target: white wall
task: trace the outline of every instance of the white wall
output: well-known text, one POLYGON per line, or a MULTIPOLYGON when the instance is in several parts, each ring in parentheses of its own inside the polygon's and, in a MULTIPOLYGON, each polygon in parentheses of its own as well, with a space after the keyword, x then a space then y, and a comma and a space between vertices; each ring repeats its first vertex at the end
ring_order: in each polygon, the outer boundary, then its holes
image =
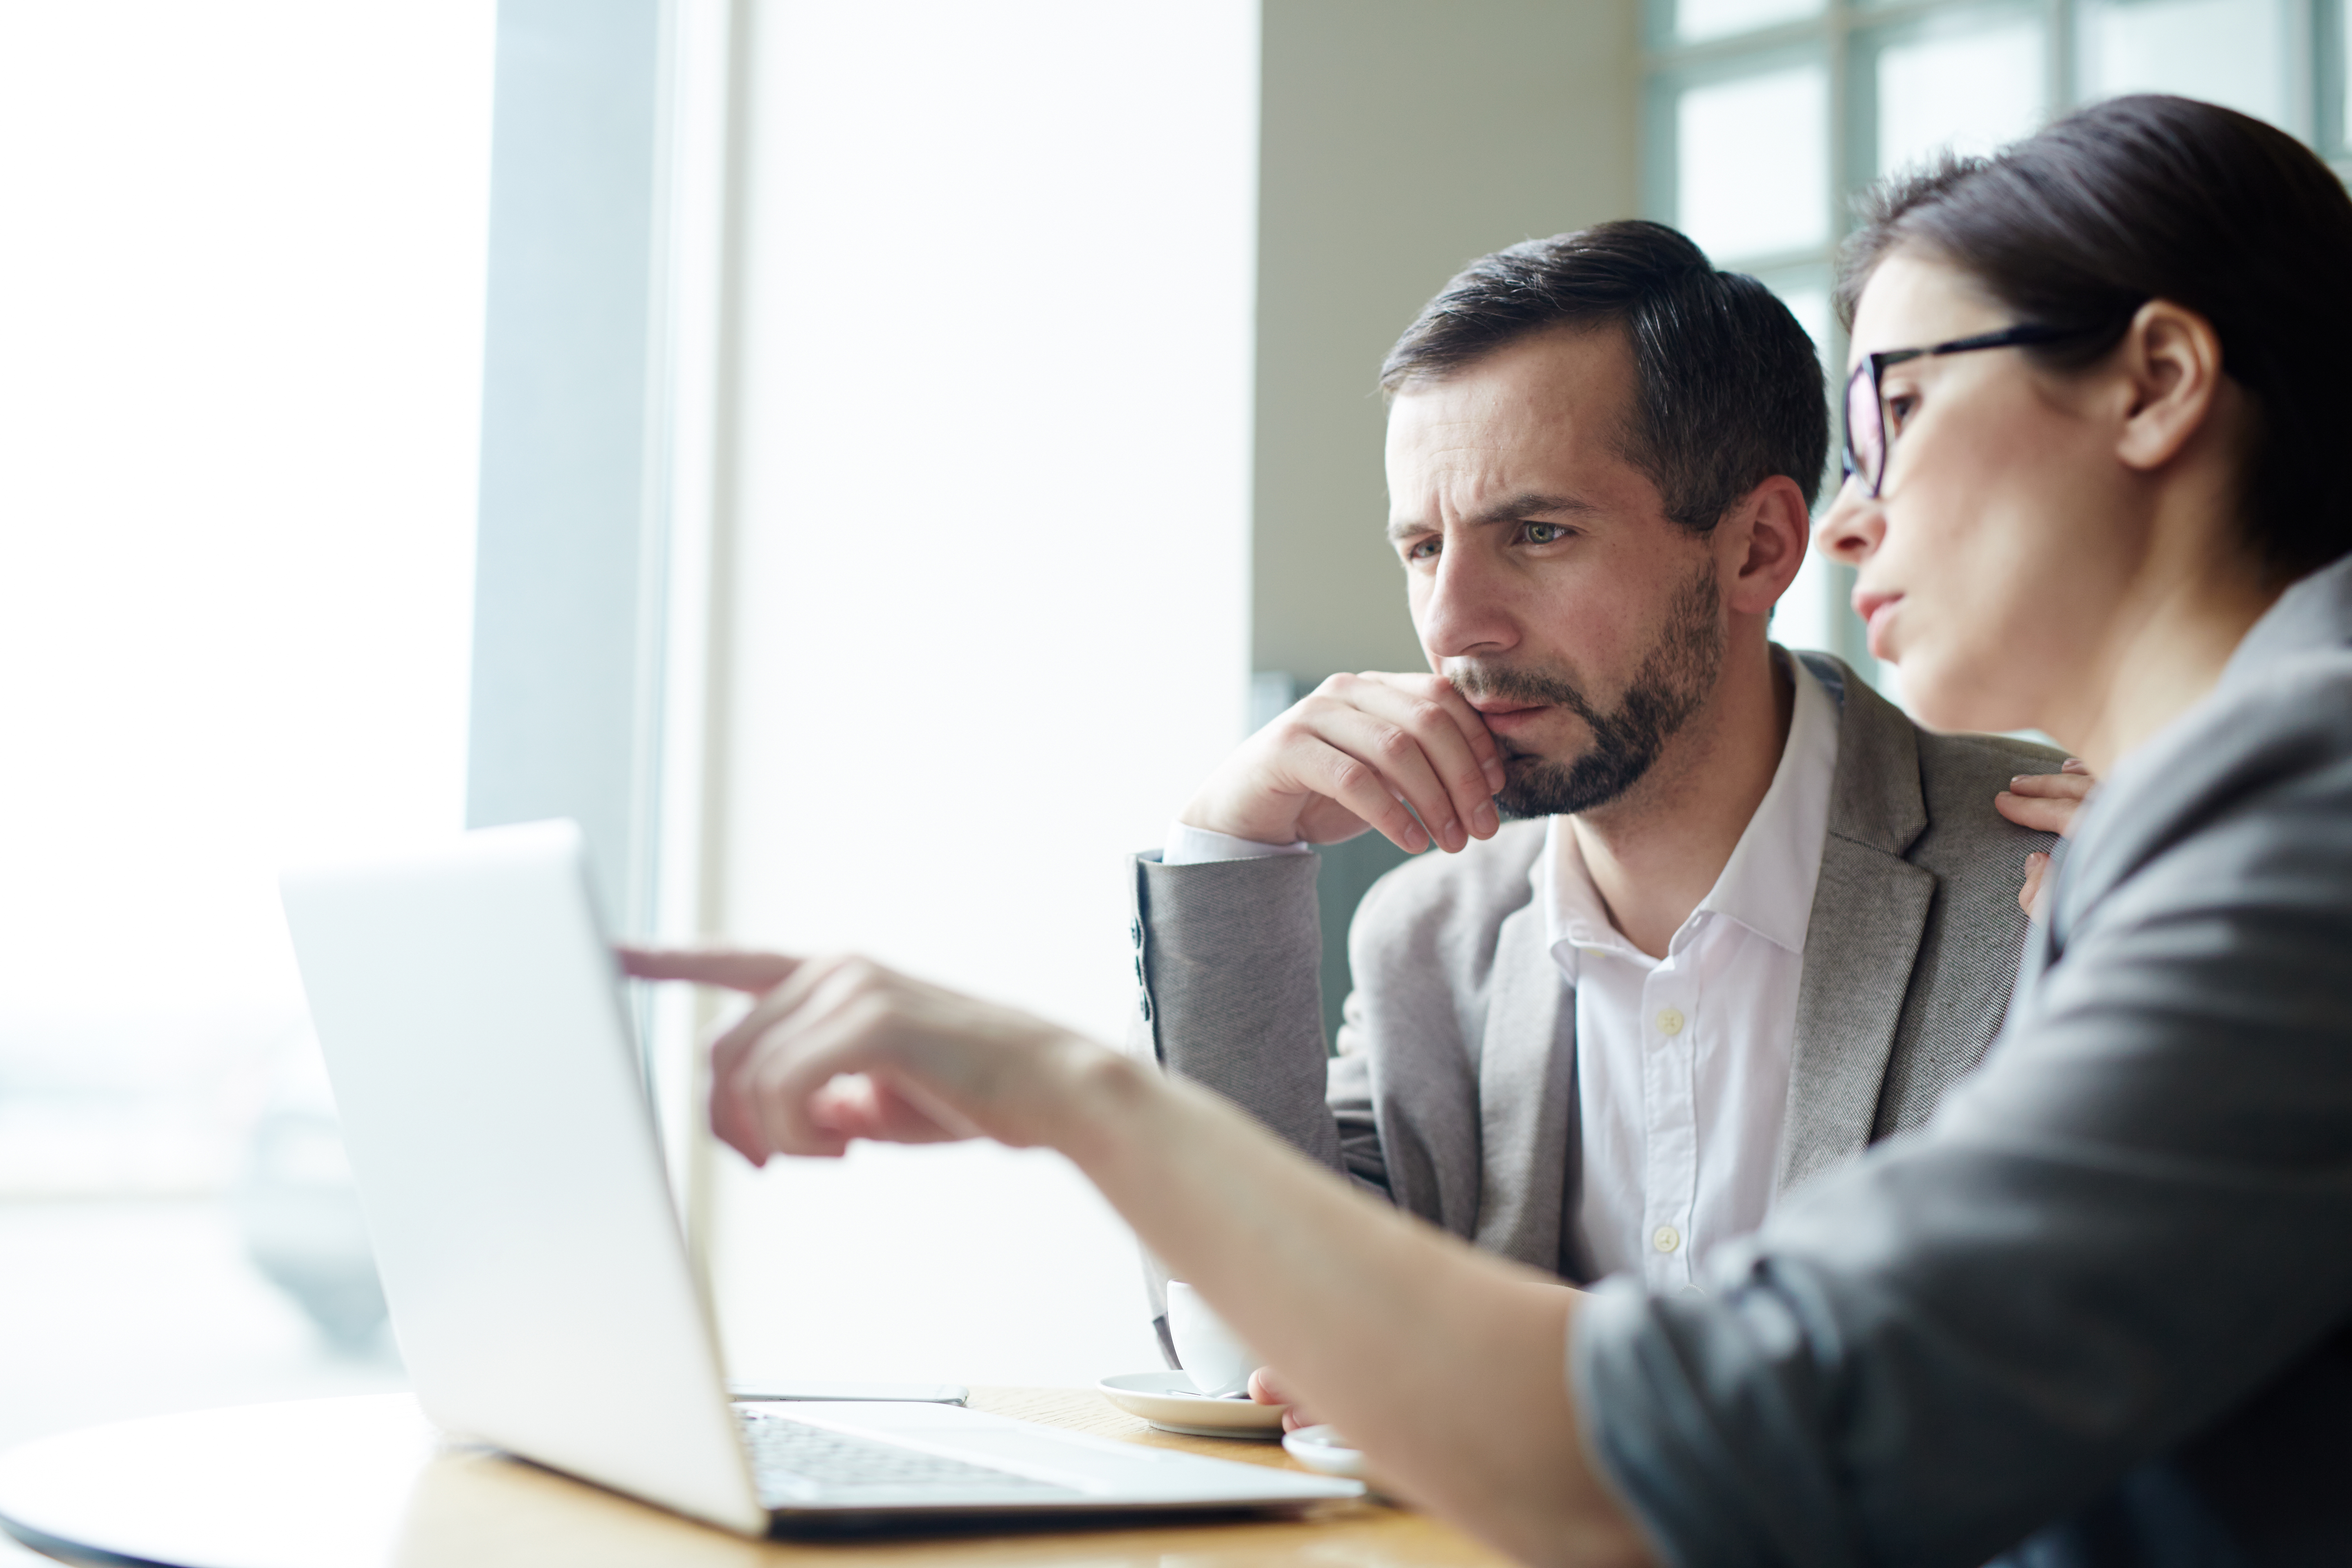
MULTIPOLYGON (((1115 1039, 1132 1001, 1121 856, 1153 843, 1192 785, 1241 735, 1245 689, 1257 15, 1253 0, 1124 5, 1052 0, 977 6, 940 0, 848 5, 787 0, 754 8, 735 426, 724 586, 721 924, 735 937, 795 950, 851 948, 1115 1039)), ((789 1162, 755 1177, 723 1152, 713 1262, 721 1319, 736 1370, 1073 1384, 1158 1363, 1125 1231, 1059 1158, 979 1149, 856 1152, 844 1165, 789 1162)))

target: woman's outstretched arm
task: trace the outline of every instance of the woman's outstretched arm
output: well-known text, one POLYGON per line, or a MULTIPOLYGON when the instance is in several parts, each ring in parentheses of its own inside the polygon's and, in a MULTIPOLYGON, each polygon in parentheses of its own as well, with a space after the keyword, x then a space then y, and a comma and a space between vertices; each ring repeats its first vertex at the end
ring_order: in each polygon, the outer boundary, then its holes
POLYGON ((974 1135, 1061 1151, 1099 1188, 1146 1244, 1279 1368, 1303 1401, 1342 1427, 1401 1490, 1524 1562, 1603 1564, 1649 1563, 1647 1545, 1595 1468, 1579 1428, 1565 1365, 1573 1294, 1361 1194, 1287 1148, 1224 1100, 1029 1016, 946 992, 853 958, 795 962, 765 954, 625 951, 632 973, 735 986, 761 995, 751 1013, 713 1047, 712 1126, 754 1163, 772 1154, 837 1155, 854 1137, 924 1142, 974 1135))

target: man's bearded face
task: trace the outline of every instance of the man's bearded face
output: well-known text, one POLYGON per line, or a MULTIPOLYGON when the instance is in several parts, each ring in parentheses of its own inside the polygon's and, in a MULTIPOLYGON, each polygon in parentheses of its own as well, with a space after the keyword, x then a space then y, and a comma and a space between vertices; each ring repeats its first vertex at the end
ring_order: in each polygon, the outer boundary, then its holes
POLYGON ((1663 750, 1711 694, 1721 671, 1726 642, 1717 583, 1710 563, 1701 567, 1670 605, 1665 621, 1616 707, 1604 712, 1566 675, 1540 668, 1494 667, 1462 660, 1447 670, 1448 679, 1469 698, 1556 706, 1577 714, 1591 731, 1591 742, 1579 755, 1562 759, 1534 752, 1497 735, 1507 774, 1506 787, 1495 797, 1504 813, 1520 818, 1583 812, 1615 801, 1646 774, 1663 750))

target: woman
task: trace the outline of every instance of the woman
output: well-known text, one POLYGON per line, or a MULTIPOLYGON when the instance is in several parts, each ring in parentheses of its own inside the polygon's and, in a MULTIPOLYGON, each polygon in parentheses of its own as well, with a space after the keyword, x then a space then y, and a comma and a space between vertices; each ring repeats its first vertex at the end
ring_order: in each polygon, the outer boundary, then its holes
POLYGON ((714 1125, 743 1154, 837 1153, 853 1136, 919 1141, 979 1135, 1066 1152, 1163 1258, 1411 1494, 1528 1562, 1977 1563, 2011 1547, 2019 1563, 2352 1561, 2352 1510, 2336 1500, 2352 1443, 2352 480, 2332 455, 2352 416, 2352 202, 2317 159, 2277 132, 2210 105, 2140 97, 2090 109, 1991 161, 1951 165, 1887 191, 1854 246, 1841 296, 1853 325, 1848 477, 1815 545, 1859 570, 1858 605, 1922 718, 1945 728, 2045 729, 2105 780, 2049 892, 2004 1036, 1928 1129, 1888 1142, 1787 1203, 1759 1235, 1711 1259, 1711 1294, 1650 1300, 1624 1279, 1578 1298, 1387 1211, 1289 1152, 1226 1105, 1049 1026, 845 960, 635 954, 638 973, 736 984, 766 994, 715 1052, 714 1125))

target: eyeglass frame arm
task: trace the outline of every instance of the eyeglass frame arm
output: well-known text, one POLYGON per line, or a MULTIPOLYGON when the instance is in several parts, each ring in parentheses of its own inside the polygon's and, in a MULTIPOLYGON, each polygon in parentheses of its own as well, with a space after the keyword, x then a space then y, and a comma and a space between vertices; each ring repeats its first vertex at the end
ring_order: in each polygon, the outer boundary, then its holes
POLYGON ((1893 439, 1887 420, 1881 378, 1885 368, 1915 359, 2016 346, 2032 346, 2086 335, 2098 328, 2028 322, 1924 347, 1871 353, 1850 374, 1845 384, 1842 483, 1860 474, 1852 434, 1852 396, 1855 382, 1867 373, 1878 413, 1882 444, 1877 474, 1874 477, 1868 493, 1873 500, 1878 497, 1891 457, 1893 439))

